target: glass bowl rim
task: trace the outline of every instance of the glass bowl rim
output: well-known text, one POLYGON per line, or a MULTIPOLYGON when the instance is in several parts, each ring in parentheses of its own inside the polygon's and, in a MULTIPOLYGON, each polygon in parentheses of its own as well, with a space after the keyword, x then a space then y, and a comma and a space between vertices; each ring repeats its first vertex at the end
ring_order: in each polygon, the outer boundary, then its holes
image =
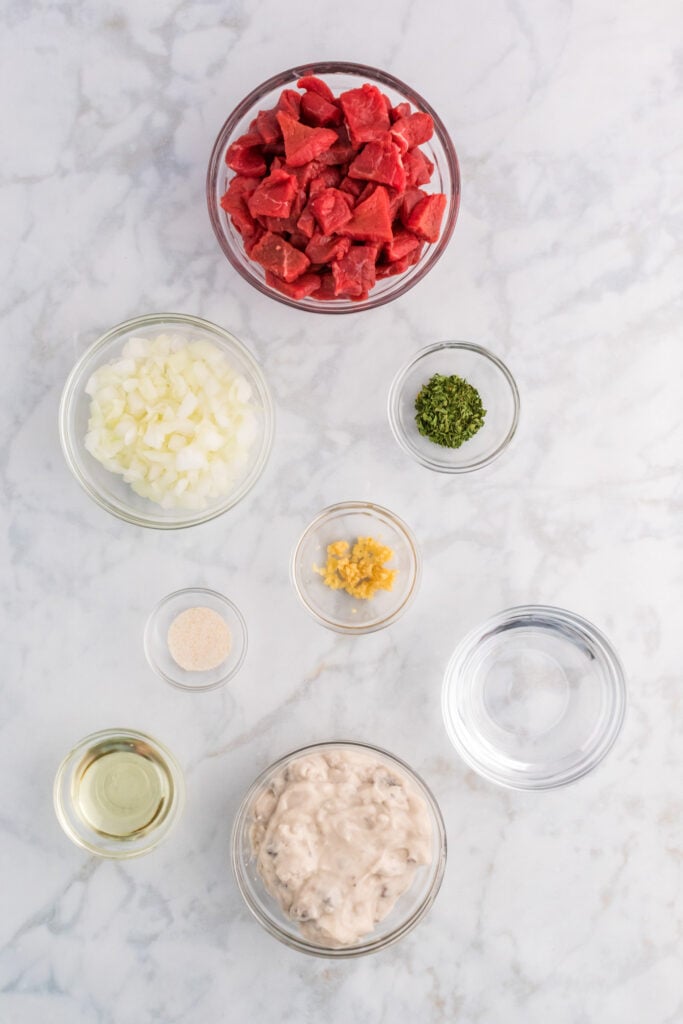
POLYGON ((143 645, 147 661, 151 669, 168 684, 182 691, 192 693, 207 692, 220 688, 236 675, 244 663, 248 648, 248 631, 245 619, 239 608, 226 595, 206 587, 186 587, 171 592, 159 600, 148 615, 143 634, 143 645), (173 600, 189 594, 208 596, 228 607, 237 620, 240 629, 241 643, 241 653, 235 665, 217 681, 211 683, 194 685, 185 684, 169 676, 151 655, 151 631, 156 619, 165 606, 173 600))
POLYGON ((145 855, 155 849, 175 827, 183 812, 186 800, 186 789, 184 775, 177 759, 165 744, 150 735, 139 730, 123 727, 114 727, 95 731, 85 736, 68 751, 59 764, 53 784, 53 805, 57 819, 64 833, 70 841, 90 853, 105 859, 126 860, 145 855), (151 842, 141 847, 127 847, 123 841, 119 850, 106 851, 74 832, 64 810, 62 788, 68 773, 75 765, 76 760, 90 747, 96 743, 111 738, 131 738, 143 741, 160 753, 173 779, 174 793, 167 817, 160 827, 149 834, 151 842))
POLYGON ((412 603, 418 591, 421 579, 422 567, 420 551, 417 541, 412 531, 402 518, 385 507, 369 501, 343 501, 325 507, 310 521, 301 534, 294 548, 290 561, 290 580, 299 599, 306 610, 318 623, 335 632, 347 635, 364 635, 376 632, 394 623, 407 609, 412 603), (406 596, 398 607, 382 619, 367 626, 343 625, 318 613, 307 600, 299 581, 296 568, 299 554, 304 543, 320 524, 338 512, 366 512, 387 518, 405 540, 411 552, 415 568, 406 596))
POLYGON ((113 326, 91 343, 79 357, 68 374, 61 393, 58 416, 59 435, 62 452, 69 469, 80 486, 97 505, 121 521, 145 528, 164 530, 185 529, 211 521, 228 511, 245 498, 261 477, 270 456, 273 444, 275 427, 275 410, 269 387, 259 364, 245 344, 231 332, 208 320, 191 314, 166 312, 146 314, 131 318, 113 326), (215 335, 235 348, 248 367, 255 381, 264 421, 263 443, 257 459, 244 485, 219 504, 199 514, 187 515, 183 518, 165 520, 120 509, 103 496, 80 471, 74 453, 79 449, 69 427, 69 415, 78 390, 89 362, 108 345, 137 329, 151 326, 156 324, 194 327, 215 335))
POLYGON ((363 63, 326 60, 295 65, 270 77, 255 87, 236 105, 219 130, 210 155, 206 178, 206 194, 209 217, 215 236, 224 255, 243 280, 268 297, 304 312, 327 315, 359 313, 382 306, 402 296, 418 283, 435 265, 444 253, 452 237, 459 211, 462 189, 462 182, 457 152, 445 124, 434 108, 416 91, 391 73, 363 63), (437 241, 428 250, 420 270, 407 280, 398 279, 396 287, 367 300, 364 305, 349 300, 346 306, 332 308, 323 300, 315 307, 306 305, 270 287, 255 274, 250 274, 236 257, 224 230, 219 211, 214 200, 214 189, 222 162, 222 154, 238 123, 259 101, 267 92, 308 75, 324 75, 342 73, 368 78, 392 88, 432 117, 436 134, 444 150, 451 184, 447 219, 437 241))
POLYGON ((391 430, 395 440, 403 450, 422 466, 431 470, 448 474, 461 474, 483 468, 494 462, 508 447, 517 431, 520 415, 520 395, 515 379, 506 364, 496 355, 481 345, 464 341, 441 341, 423 348, 398 370, 390 386, 387 402, 387 413, 391 430), (484 457, 457 465, 446 465, 417 452, 408 441, 398 417, 398 408, 403 388, 410 373, 422 360, 436 352, 445 350, 457 350, 468 351, 486 359, 501 373, 509 387, 513 404, 513 415, 511 424, 506 435, 493 452, 484 457))
POLYGON ((616 743, 624 721, 627 703, 626 679, 622 663, 613 645, 604 633, 589 620, 578 614, 557 606, 537 604, 526 604, 505 609, 487 618, 469 630, 457 644, 449 660, 444 674, 441 693, 442 716, 448 737, 455 750, 468 767, 481 777, 505 788, 520 791, 537 791, 554 789, 577 781, 598 766, 616 743), (604 728, 588 751, 572 765, 560 771, 548 772, 538 776, 520 771, 507 772, 497 764, 488 765, 472 752, 463 736, 467 730, 457 728, 451 715, 449 698, 451 690, 458 684, 460 664, 465 655, 470 654, 493 630, 510 625, 528 616, 539 617, 551 623, 585 634, 599 654, 606 673, 611 705, 604 728))
POLYGON ((338 739, 304 745, 280 757, 259 773, 247 790, 241 801, 234 819, 231 837, 231 862, 237 886, 249 911, 270 934, 291 948, 319 957, 333 959, 354 958, 384 949, 392 945, 415 928, 431 908, 439 892, 444 876, 447 857, 447 833, 441 809, 429 786, 413 768, 396 755, 379 746, 361 741, 338 739), (269 777, 280 768, 295 758, 322 749, 340 747, 357 749, 379 755, 397 766, 416 786, 428 805, 437 834, 438 854, 430 868, 434 874, 424 899, 408 918, 383 938, 364 942, 354 947, 328 948, 310 943, 302 936, 290 935, 252 900, 248 886, 245 882, 240 853, 240 843, 254 797, 269 777))

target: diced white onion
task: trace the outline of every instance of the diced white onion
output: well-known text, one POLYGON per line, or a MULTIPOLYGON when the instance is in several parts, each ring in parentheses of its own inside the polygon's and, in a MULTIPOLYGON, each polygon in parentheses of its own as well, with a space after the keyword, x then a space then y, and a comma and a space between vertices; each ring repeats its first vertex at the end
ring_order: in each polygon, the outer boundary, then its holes
POLYGON ((233 370, 224 352, 206 339, 187 342, 175 336, 161 335, 155 338, 130 338, 118 359, 97 369, 88 382, 86 392, 90 397, 90 415, 85 442, 86 449, 109 470, 122 476, 135 492, 167 508, 203 509, 212 500, 227 494, 235 485, 258 434, 258 420, 250 384, 233 370))

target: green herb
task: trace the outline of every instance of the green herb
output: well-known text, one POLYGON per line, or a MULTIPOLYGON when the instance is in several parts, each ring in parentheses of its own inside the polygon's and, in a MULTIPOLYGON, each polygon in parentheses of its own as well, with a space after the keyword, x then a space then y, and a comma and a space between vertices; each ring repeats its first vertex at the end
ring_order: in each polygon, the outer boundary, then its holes
POLYGON ((458 448, 482 427, 486 413, 478 391, 464 379, 455 375, 447 376, 437 373, 422 387, 415 400, 416 422, 419 433, 436 444, 451 448, 458 448))

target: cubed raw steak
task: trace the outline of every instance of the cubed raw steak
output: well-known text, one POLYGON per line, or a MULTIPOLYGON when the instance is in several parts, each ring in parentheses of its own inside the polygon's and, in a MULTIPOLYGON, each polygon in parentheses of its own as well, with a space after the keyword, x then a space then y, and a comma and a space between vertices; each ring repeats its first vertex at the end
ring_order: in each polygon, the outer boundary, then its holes
POLYGON ((351 142, 356 146, 362 143, 373 141, 381 137, 390 127, 390 119, 384 97, 377 87, 366 83, 362 87, 343 92, 339 98, 348 127, 351 142))
POLYGON ((280 111, 277 116, 283 135, 287 162, 292 168, 304 165, 332 146, 338 139, 337 133, 331 129, 310 127, 302 124, 286 113, 280 111))
POLYGON ((265 270, 270 271, 287 282, 292 282, 303 273, 311 263, 304 253, 298 250, 283 238, 267 230, 257 244, 252 248, 251 257, 262 266, 265 270))
POLYGON ((369 198, 357 205, 354 210, 352 219, 342 228, 342 233, 356 240, 374 242, 378 243, 391 241, 393 236, 392 232, 389 199, 386 189, 380 184, 369 198))

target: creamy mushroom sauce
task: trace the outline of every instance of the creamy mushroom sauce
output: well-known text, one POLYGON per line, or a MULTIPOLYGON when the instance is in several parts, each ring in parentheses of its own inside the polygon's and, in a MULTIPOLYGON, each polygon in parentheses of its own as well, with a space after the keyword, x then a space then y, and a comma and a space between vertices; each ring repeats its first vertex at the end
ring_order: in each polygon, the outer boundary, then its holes
POLYGON ((399 897, 410 887, 418 867, 432 862, 432 826, 426 802, 405 775, 377 757, 351 749, 337 748, 304 755, 283 767, 255 801, 250 837, 259 873, 266 887, 308 940, 330 947, 353 946, 389 914, 399 897))

